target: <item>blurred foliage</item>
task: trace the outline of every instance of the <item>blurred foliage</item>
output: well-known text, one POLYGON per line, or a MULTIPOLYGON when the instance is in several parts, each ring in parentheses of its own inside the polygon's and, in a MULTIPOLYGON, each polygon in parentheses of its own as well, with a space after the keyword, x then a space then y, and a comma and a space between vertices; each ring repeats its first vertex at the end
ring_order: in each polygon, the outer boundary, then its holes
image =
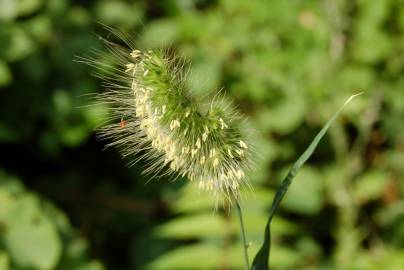
POLYGON ((87 107, 87 95, 100 91, 99 80, 88 75, 92 70, 73 61, 74 57, 102 47, 96 34, 108 36, 97 21, 127 31, 134 36, 138 46, 146 48, 169 47, 192 62, 192 70, 186 84, 197 93, 223 86, 226 93, 234 97, 241 108, 251 119, 258 132, 257 148, 260 159, 256 171, 251 174, 254 192, 246 192, 242 205, 244 210, 251 258, 262 242, 262 231, 274 191, 292 162, 305 148, 327 119, 350 94, 364 90, 364 95, 349 106, 292 186, 272 227, 273 239, 271 261, 273 269, 379 269, 400 270, 404 264, 404 184, 402 180, 404 157, 404 0, 367 1, 361 0, 286 1, 244 0, 141 0, 137 1, 109 0, 83 1, 75 0, 0 0, 0 269, 241 269, 243 263, 236 216, 228 208, 213 213, 211 200, 182 181, 151 181, 140 175, 139 167, 128 168, 113 149, 102 151, 104 143, 95 140, 93 128, 101 122, 102 107, 87 107))
POLYGON ((0 265, 2 270, 13 269, 66 269, 99 270, 104 269, 98 261, 91 261, 88 257, 88 245, 87 241, 77 235, 71 226, 66 216, 58 209, 53 205, 36 194, 27 191, 19 180, 0 171, 0 265))

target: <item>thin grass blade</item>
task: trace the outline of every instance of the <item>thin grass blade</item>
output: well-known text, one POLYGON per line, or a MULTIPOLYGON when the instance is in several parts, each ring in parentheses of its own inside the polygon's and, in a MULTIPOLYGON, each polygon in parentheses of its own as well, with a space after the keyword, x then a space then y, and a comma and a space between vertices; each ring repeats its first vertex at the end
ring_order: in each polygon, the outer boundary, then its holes
POLYGON ((282 182, 276 193, 274 198, 270 209, 268 221, 267 221, 264 233, 264 241, 262 246, 254 258, 252 266, 252 270, 267 270, 269 269, 270 241, 270 224, 275 213, 280 204, 292 181, 296 175, 299 170, 309 158, 310 158, 320 141, 326 133, 331 125, 347 105, 357 96, 363 93, 359 93, 348 98, 344 104, 328 121, 319 132, 305 151, 298 159, 294 164, 282 182))

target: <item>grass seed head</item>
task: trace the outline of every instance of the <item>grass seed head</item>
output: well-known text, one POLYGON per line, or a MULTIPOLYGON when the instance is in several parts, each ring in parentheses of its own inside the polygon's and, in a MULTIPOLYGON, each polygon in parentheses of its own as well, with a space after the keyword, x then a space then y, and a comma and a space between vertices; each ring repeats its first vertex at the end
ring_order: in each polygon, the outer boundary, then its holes
POLYGON ((160 50, 138 50, 122 33, 112 30, 126 45, 122 46, 105 40, 109 54, 98 54, 98 59, 85 59, 85 62, 93 66, 100 71, 106 90, 98 96, 97 101, 108 105, 110 112, 108 123, 99 129, 100 138, 109 140, 108 146, 117 146, 121 151, 123 156, 133 156, 133 163, 142 160, 146 161, 144 172, 152 176, 170 175, 176 177, 186 177, 200 189, 212 193, 216 201, 238 199, 240 187, 249 185, 245 175, 252 167, 253 153, 246 121, 236 110, 231 101, 220 94, 202 98, 194 97, 185 85, 184 80, 186 75, 184 62, 160 50))

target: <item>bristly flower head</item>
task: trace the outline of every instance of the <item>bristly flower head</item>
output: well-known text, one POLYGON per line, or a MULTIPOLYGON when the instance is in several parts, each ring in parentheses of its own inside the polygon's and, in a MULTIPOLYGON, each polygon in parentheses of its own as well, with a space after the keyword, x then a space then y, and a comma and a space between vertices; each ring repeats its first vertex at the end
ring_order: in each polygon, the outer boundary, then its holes
POLYGON ((147 165, 144 171, 152 176, 171 175, 175 177, 186 177, 201 190, 211 192, 216 199, 238 199, 240 187, 247 184, 246 171, 251 169, 253 154, 245 119, 237 112, 231 102, 220 94, 198 99, 186 88, 184 81, 185 75, 184 62, 160 50, 143 51, 136 48, 122 33, 112 30, 114 34, 124 42, 125 46, 118 45, 109 41, 105 41, 110 56, 98 54, 102 59, 85 59, 86 63, 94 66, 102 72, 106 91, 98 96, 98 101, 108 105, 110 112, 110 122, 98 130, 100 137, 111 141, 107 146, 117 146, 122 152, 122 156, 134 156, 133 163, 144 159, 147 165))

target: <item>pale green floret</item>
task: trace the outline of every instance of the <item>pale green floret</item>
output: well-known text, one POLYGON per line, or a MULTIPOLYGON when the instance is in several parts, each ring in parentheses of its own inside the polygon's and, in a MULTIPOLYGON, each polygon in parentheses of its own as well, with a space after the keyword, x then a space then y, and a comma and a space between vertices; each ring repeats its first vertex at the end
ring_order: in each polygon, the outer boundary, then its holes
POLYGON ((102 136, 114 140, 110 145, 122 146, 124 156, 138 154, 139 158, 135 160, 144 159, 149 160, 149 165, 144 171, 154 174, 162 172, 179 176, 186 176, 190 181, 194 181, 201 190, 207 190, 218 196, 224 195, 227 199, 238 198, 240 185, 249 185, 245 178, 245 171, 251 168, 252 152, 248 142, 248 135, 244 125, 244 119, 234 110, 232 104, 222 97, 216 97, 208 104, 191 96, 183 83, 184 74, 180 66, 176 66, 174 60, 166 58, 162 52, 134 50, 125 54, 119 51, 128 62, 122 64, 122 71, 129 81, 128 87, 117 85, 115 90, 111 90, 100 97, 107 103, 115 105, 114 118, 119 119, 125 116, 128 124, 123 127, 116 124, 109 125, 101 130, 102 136))

